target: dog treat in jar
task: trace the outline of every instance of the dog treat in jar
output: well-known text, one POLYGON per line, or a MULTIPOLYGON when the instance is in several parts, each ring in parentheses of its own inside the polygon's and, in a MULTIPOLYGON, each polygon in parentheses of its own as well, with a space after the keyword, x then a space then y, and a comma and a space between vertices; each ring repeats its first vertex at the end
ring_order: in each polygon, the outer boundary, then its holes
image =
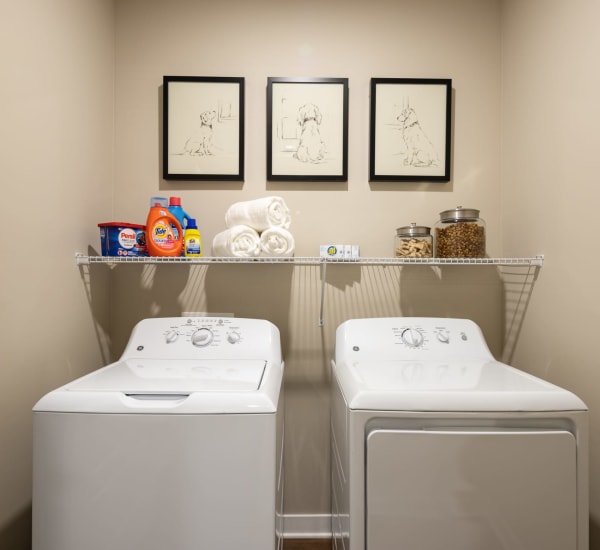
POLYGON ((430 258, 433 254, 433 241, 429 227, 421 226, 417 226, 416 223, 411 223, 410 226, 401 227, 397 229, 395 240, 395 257, 400 258, 430 258))
POLYGON ((471 258, 484 257, 486 252, 485 222, 479 216, 479 210, 459 206, 455 209, 440 212, 440 218, 435 227, 435 257, 444 258, 471 258))

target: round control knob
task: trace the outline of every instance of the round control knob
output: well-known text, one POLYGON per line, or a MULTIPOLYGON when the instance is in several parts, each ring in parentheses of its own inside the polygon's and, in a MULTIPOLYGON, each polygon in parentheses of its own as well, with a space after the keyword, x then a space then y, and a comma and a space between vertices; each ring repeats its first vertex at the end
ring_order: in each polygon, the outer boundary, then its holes
POLYGON ((199 347, 204 347, 208 345, 212 342, 213 338, 213 334, 210 329, 206 328, 200 328, 192 334, 191 340, 193 345, 199 347))
POLYGON ((166 343, 169 344, 174 343, 178 338, 178 332, 175 330, 171 330, 166 333, 165 338, 166 343))
POLYGON ((448 344, 450 340, 450 338, 449 334, 442 332, 438 332, 437 334, 437 338, 439 342, 443 343, 448 344))
POLYGON ((231 331, 233 332, 229 332, 227 336, 227 340, 230 344, 234 344, 239 342, 241 337, 239 333, 235 331, 231 331))
POLYGON ((422 333, 417 330, 412 328, 408 328, 403 331, 401 336, 402 340, 407 346, 415 348, 420 347, 423 343, 424 339, 422 333))

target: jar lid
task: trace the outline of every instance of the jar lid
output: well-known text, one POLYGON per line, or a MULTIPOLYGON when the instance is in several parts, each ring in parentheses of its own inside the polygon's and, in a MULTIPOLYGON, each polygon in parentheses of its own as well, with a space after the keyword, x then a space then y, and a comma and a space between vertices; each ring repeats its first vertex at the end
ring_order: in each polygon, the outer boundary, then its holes
POLYGON ((413 222, 408 226, 404 226, 397 229, 397 236, 425 236, 430 234, 430 227, 422 226, 418 226, 413 222))
POLYGON ((480 211, 476 209, 466 208, 461 207, 463 206, 458 206, 454 209, 444 211, 440 213, 440 217, 441 221, 462 220, 470 220, 479 218, 480 211))

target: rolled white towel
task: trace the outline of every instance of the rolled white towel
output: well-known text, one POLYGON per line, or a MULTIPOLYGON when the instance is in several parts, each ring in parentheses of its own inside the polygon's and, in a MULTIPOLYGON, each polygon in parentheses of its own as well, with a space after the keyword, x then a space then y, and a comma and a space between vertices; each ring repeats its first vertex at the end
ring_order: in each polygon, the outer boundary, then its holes
POLYGON ((259 232, 272 227, 281 227, 286 229, 290 226, 291 220, 290 212, 282 197, 272 196, 248 201, 244 201, 235 203, 230 206, 226 213, 225 218, 226 225, 230 228, 239 225, 245 225, 251 227, 259 232))
POLYGON ((215 235, 212 244, 212 253, 214 256, 235 257, 255 257, 259 255, 261 250, 259 234, 253 228, 242 225, 237 225, 221 232, 215 235))
POLYGON ((260 233, 261 256, 271 256, 290 257, 294 255, 295 243, 294 238, 288 230, 276 227, 272 227, 260 233))

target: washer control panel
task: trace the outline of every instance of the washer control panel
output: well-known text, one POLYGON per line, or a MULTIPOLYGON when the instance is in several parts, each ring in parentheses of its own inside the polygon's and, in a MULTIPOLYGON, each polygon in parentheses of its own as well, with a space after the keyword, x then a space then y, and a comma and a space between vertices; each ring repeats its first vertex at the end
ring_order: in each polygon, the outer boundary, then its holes
POLYGON ((391 318, 357 319, 347 321, 338 327, 336 338, 336 358, 346 358, 352 361, 366 358, 384 360, 405 359, 436 360, 442 358, 448 359, 454 357, 465 359, 492 357, 480 329, 474 322, 465 319, 398 317, 391 318))
POLYGON ((178 317, 173 318, 155 318, 142 320, 135 326, 122 358, 137 357, 187 359, 200 357, 229 359, 234 358, 266 358, 270 355, 280 356, 280 341, 278 329, 271 323, 265 320, 222 317, 178 317))

